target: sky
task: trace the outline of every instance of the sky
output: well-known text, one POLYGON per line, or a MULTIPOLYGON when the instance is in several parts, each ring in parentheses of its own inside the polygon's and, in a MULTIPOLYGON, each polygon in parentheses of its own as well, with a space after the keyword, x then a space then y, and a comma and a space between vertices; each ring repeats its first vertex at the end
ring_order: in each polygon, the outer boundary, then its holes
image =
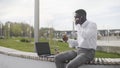
MULTIPOLYGON (((78 9, 85 9, 87 13, 87 18, 88 20, 96 23, 99 30, 100 29, 120 29, 120 0, 40 0, 40 28, 43 27, 52 27, 56 30, 72 30, 72 27, 74 19, 74 12, 78 9)), ((34 26, 34 0, 0 0, 0 21, 3 23, 7 22, 5 21, 20 22, 25 22, 33 26, 34 26)))

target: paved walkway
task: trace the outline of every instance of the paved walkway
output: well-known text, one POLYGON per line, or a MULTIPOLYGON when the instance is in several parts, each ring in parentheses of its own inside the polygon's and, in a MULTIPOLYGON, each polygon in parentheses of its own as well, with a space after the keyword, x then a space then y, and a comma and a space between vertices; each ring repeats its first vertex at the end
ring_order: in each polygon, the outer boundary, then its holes
MULTIPOLYGON (((0 54, 0 68, 56 68, 54 63, 53 62, 39 61, 32 60, 26 59, 15 57, 4 55, 0 54)), ((120 66, 120 65, 82 65, 82 66, 78 68, 119 68, 120 66)))
POLYGON ((120 47, 120 40, 114 40, 116 41, 110 40, 98 40, 97 43, 99 46, 116 46, 120 47))
POLYGON ((4 55, 5 54, 0 54, 0 68, 56 68, 54 63, 53 62, 39 61, 28 59, 16 57, 4 55))
POLYGON ((0 46, 0 52, 8 53, 12 53, 21 55, 25 55, 36 56, 37 58, 37 53, 27 52, 25 52, 13 49, 0 46))
POLYGON ((7 55, 20 56, 18 57, 22 56, 20 57, 29 56, 34 57, 38 57, 37 53, 27 52, 25 52, 13 49, 0 46, 0 53, 2 53, 7 55))
MULTIPOLYGON (((111 40, 105 39, 103 40, 97 40, 98 47, 99 46, 120 46, 120 40, 111 40)), ((62 41, 62 39, 53 39, 57 41, 60 40, 62 41)))

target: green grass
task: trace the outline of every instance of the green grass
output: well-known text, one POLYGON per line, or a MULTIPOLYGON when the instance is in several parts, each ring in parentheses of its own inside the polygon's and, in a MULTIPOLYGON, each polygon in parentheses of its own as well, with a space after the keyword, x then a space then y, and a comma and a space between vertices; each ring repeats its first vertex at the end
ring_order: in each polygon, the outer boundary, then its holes
MULTIPOLYGON (((15 49, 28 52, 34 52, 35 51, 34 48, 34 43, 30 43, 22 42, 18 41, 22 38, 13 38, 9 39, 0 39, 0 46, 2 46, 15 49)), ((49 41, 50 45, 51 51, 54 55, 56 47, 60 52, 63 52, 69 50, 74 50, 71 48, 69 48, 67 43, 55 41, 49 41)), ((120 58, 120 54, 114 53, 109 53, 100 51, 96 51, 96 53, 95 57, 99 57, 102 58, 100 57, 105 58, 120 58)), ((39 40, 42 42, 49 42, 47 40, 43 39, 39 40)), ((31 39, 32 41, 34 40, 32 39, 31 39)))
POLYGON ((18 39, 14 38, 13 38, 11 39, 0 39, 0 46, 2 46, 15 49, 23 51, 32 52, 34 51, 34 48, 33 44, 29 43, 22 42, 18 41, 22 38, 16 38, 18 39))
POLYGON ((120 58, 120 54, 114 53, 109 53, 101 51, 97 51, 95 56, 101 58, 120 58))

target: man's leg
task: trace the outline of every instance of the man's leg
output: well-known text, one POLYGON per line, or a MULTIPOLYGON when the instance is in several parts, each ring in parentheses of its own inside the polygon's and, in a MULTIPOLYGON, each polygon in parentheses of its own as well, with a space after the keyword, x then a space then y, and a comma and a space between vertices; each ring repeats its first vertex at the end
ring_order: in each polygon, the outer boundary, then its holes
POLYGON ((55 63, 57 68, 65 68, 64 64, 65 62, 70 60, 76 57, 77 55, 78 54, 74 51, 70 51, 66 52, 59 54, 55 57, 55 63))
POLYGON ((86 52, 79 53, 76 57, 67 64, 66 68, 77 68, 83 64, 87 62, 92 60, 94 57, 94 52, 90 51, 86 53, 86 52))

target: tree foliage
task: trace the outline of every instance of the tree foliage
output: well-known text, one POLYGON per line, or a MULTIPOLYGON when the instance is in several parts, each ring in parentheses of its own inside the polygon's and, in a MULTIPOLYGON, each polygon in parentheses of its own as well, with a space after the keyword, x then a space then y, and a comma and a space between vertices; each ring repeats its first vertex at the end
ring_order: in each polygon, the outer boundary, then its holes
POLYGON ((28 37, 32 36, 33 38, 33 27, 28 24, 27 24, 23 22, 12 22, 8 21, 8 23, 7 21, 3 27, 4 35, 6 37, 16 36, 15 37, 21 36, 24 37, 28 37))

